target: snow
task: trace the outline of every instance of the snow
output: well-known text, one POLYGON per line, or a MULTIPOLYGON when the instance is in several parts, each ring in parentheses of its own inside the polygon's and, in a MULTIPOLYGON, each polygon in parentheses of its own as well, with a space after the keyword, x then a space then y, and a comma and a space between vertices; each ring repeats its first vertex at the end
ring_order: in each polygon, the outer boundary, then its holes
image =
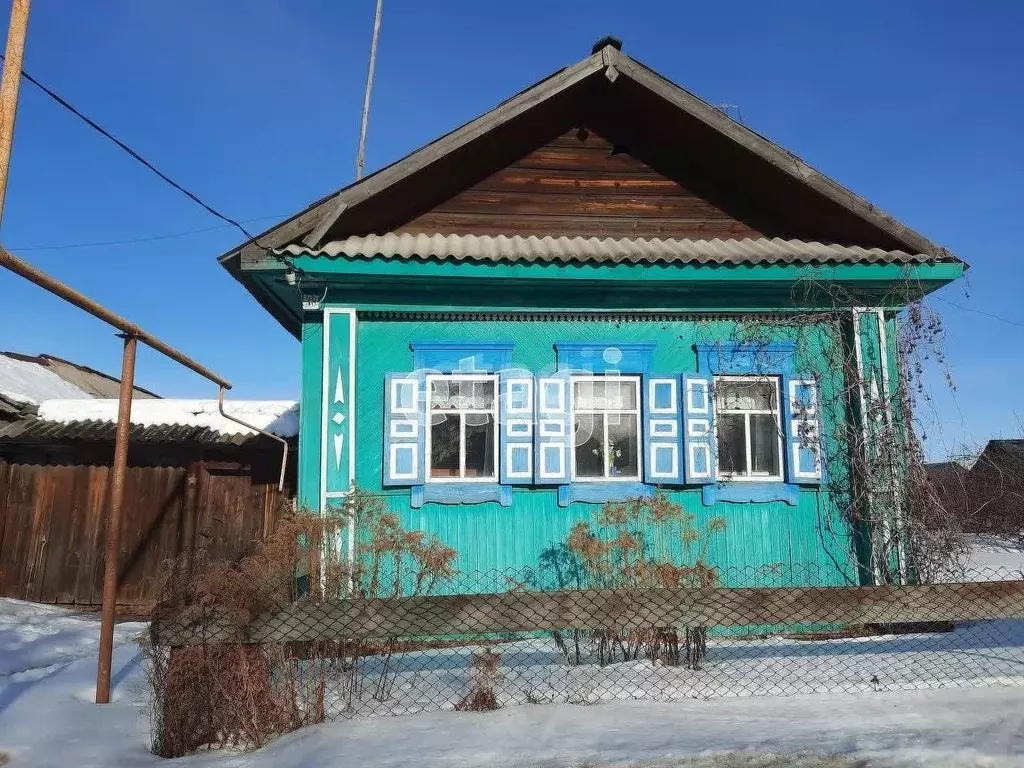
POLYGON ((1024 544, 1019 538, 985 534, 970 535, 970 553, 965 568, 965 579, 971 581, 994 580, 1015 580, 1024 578, 1024 544))
MULTIPOLYGON (((405 766, 420 768, 528 768, 597 765, 691 766, 704 768, 790 766, 852 768, 863 760, 876 767, 944 766, 1001 768, 1024 765, 1024 687, 987 688, 765 696, 667 701, 612 701, 586 706, 567 704, 525 704, 487 713, 441 711, 341 720, 289 734, 255 753, 211 752, 180 759, 173 764, 198 768, 383 768, 405 766), (846 756, 842 761, 772 762, 769 756, 793 753, 846 756)), ((150 754, 144 673, 133 637, 146 628, 140 623, 118 625, 114 658, 114 702, 105 706, 93 705, 98 618, 53 607, 0 599, 0 750, 14 766, 153 768, 169 764, 150 754)), ((956 660, 979 654, 994 656, 1008 651, 1004 648, 969 647, 956 660)), ((851 641, 832 641, 849 649, 851 641)))
MULTIPOLYGON (((139 399, 132 403, 131 423, 145 426, 172 425, 203 427, 225 434, 256 434, 251 430, 220 415, 217 400, 153 399, 139 399)), ((298 404, 294 401, 225 401, 225 411, 247 423, 283 437, 292 437, 298 435, 298 404)), ((39 417, 48 421, 63 423, 82 421, 116 422, 119 402, 115 399, 50 399, 39 405, 39 417)))
POLYGON ((36 405, 49 398, 90 398, 88 393, 63 379, 54 372, 39 364, 15 359, 0 353, 0 394, 14 401, 36 405))
MULTIPOLYGON (((504 707, 533 703, 593 704, 624 700, 678 701, 740 697, 851 693, 1008 685, 1024 687, 1024 620, 966 622, 951 632, 819 640, 773 637, 750 639, 708 637, 708 653, 699 670, 658 664, 642 659, 599 666, 596 658, 585 658, 586 663, 569 667, 551 639, 541 638, 502 643, 490 647, 501 656, 500 678, 492 687, 498 702, 504 707)), ((347 702, 339 697, 347 689, 341 670, 328 683, 327 711, 340 713, 351 707, 358 715, 399 715, 443 709, 452 710, 470 689, 474 647, 456 647, 396 654, 387 659, 387 678, 382 657, 363 660, 357 697, 347 702)))

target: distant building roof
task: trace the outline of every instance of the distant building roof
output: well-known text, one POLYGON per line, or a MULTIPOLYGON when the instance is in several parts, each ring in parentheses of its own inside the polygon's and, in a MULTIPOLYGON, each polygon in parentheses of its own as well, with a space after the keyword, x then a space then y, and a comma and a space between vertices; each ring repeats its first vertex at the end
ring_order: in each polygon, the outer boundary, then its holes
MULTIPOLYGON (((49 355, 30 356, 12 352, 0 352, 0 417, 17 418, 32 412, 43 401, 56 398, 74 398, 117 397, 120 383, 118 379, 91 368, 49 355)), ((159 397, 147 389, 135 386, 135 398, 154 398, 159 397)))
MULTIPOLYGON (((214 443, 238 445, 260 437, 258 433, 220 415, 217 402, 213 400, 150 399, 133 402, 131 440, 139 442, 214 443)), ((89 441, 104 442, 113 440, 119 401, 112 399, 57 399, 45 401, 38 407, 38 414, 14 423, 0 426, 0 443, 37 442, 89 441)), ((281 437, 292 438, 298 436, 298 404, 294 401, 237 401, 225 403, 225 411, 247 423, 281 437)))
POLYGON ((36 361, 23 359, 10 353, 0 353, 0 395, 11 401, 37 405, 44 400, 54 398, 87 398, 91 395, 80 387, 65 380, 47 366, 36 361))

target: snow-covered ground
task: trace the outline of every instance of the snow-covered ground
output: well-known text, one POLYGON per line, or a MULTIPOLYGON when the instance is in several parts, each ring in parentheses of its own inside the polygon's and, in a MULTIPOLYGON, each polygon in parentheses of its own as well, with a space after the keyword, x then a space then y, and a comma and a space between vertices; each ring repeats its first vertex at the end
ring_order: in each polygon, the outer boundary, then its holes
MULTIPOLYGON (((209 768, 346 768, 404 766, 423 768, 490 766, 497 768, 626 765, 768 766, 767 754, 817 753, 857 757, 877 766, 1007 767, 1024 765, 1024 687, 990 687, 917 691, 806 694, 785 697, 755 696, 707 700, 605 702, 591 705, 549 704, 511 706, 493 713, 432 712, 399 716, 342 720, 290 734, 255 754, 207 753, 175 761, 175 765, 209 768), (711 753, 742 752, 729 759, 711 753), (682 758, 704 755, 696 764, 682 758)), ((133 637, 145 628, 140 624, 119 624, 114 659, 114 702, 106 707, 92 704, 98 620, 56 608, 0 599, 0 749, 14 766, 98 766, 153 767, 165 763, 148 753, 149 735, 143 672, 133 637)), ((1009 652, 1009 647, 970 647, 968 633, 954 658, 949 648, 935 652, 933 662, 947 655, 945 667, 975 657, 995 657, 1009 652)), ((909 661, 927 673, 923 658, 909 661)))
POLYGON ((1024 579, 1024 547, 1020 539, 985 534, 970 535, 970 554, 965 565, 965 574, 966 580, 980 581, 994 579, 993 573, 998 573, 1001 579, 1024 579))

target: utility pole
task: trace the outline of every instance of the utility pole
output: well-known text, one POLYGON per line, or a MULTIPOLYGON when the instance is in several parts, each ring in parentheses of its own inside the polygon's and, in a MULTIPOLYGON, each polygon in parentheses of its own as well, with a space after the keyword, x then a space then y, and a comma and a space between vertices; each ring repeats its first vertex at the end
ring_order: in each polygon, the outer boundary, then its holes
MULTIPOLYGON (((27 280, 118 329, 123 340, 123 351, 118 414, 107 518, 101 624, 95 701, 99 704, 109 703, 110 697, 113 638, 118 581, 121 517, 127 463, 137 346, 139 341, 220 386, 218 403, 221 416, 282 442, 287 450, 287 442, 224 412, 224 392, 232 387, 231 383, 139 327, 49 275, 20 259, 0 245, 0 266, 27 280)), ((2 218, 10 162, 30 0, 13 0, 3 73, 0 82, 0 222, 2 218)), ((285 449, 279 486, 283 486, 287 453, 285 449)))
POLYGON ((365 150, 371 94, 374 76, 378 41, 381 22, 383 0, 377 0, 371 47, 367 80, 361 119, 361 125, 356 164, 356 180, 360 179, 362 175, 365 157, 365 150))
POLYGON ((0 222, 2 222, 8 179, 16 115, 30 4, 30 0, 13 0, 10 19, 2 77, 0 81, 0 222))

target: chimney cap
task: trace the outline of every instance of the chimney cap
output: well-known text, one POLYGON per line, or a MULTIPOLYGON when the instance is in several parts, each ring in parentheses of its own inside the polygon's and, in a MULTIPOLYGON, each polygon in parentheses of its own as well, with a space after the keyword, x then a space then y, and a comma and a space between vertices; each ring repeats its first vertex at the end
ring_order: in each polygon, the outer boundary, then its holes
POLYGON ((600 39, 593 45, 592 54, 596 54, 604 48, 610 46, 619 51, 622 51, 622 41, 616 37, 608 35, 600 39))

